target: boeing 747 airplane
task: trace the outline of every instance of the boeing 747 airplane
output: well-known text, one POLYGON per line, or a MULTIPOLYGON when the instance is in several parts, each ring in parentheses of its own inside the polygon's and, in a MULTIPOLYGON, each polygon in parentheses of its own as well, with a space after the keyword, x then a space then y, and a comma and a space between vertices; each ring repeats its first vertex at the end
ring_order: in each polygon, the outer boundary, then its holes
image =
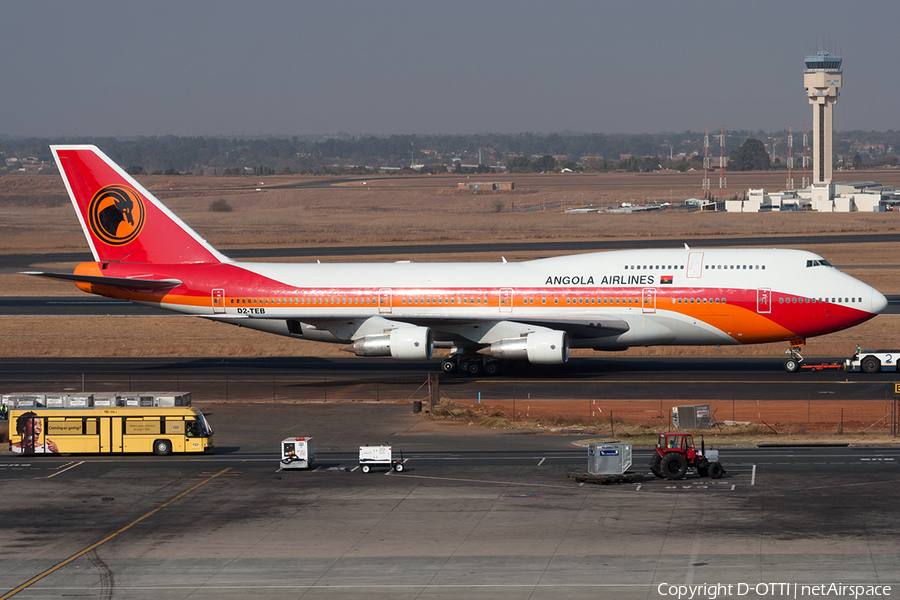
POLYGON ((788 341, 787 371, 798 371, 803 360, 800 351, 806 339, 852 327, 874 317, 888 304, 884 295, 838 270, 820 256, 806 251, 775 249, 654 249, 601 252, 512 263, 281 264, 237 262, 221 254, 95 146, 50 146, 95 260, 80 264, 73 273, 28 273, 73 281, 83 291, 296 338, 342 344, 342 349, 360 356, 389 356, 399 360, 430 360, 435 347, 451 350, 441 368, 473 375, 496 374, 503 361, 526 361, 532 364, 566 363, 570 348, 621 350, 634 346, 675 345, 733 345, 788 341))

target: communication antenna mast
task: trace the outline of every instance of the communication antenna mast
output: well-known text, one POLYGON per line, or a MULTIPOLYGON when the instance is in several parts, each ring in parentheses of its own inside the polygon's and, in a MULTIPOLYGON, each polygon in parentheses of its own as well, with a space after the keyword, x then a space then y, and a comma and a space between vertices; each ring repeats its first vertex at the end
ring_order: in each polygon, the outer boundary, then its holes
POLYGON ((793 155, 793 141, 792 124, 789 127, 789 134, 787 142, 788 146, 788 156, 787 160, 788 176, 786 184, 786 189, 793 192, 794 188, 793 171, 794 166, 793 155))
POLYGON ((724 125, 721 126, 720 141, 720 158, 719 165, 720 169, 719 184, 719 201, 725 201, 727 194, 726 167, 725 156, 725 140, 724 125))
POLYGON ((710 158, 709 140, 708 125, 705 126, 704 141, 704 156, 703 160, 704 176, 702 186, 702 195, 704 199, 708 199, 710 194, 710 182, 709 178, 710 158))
POLYGON ((803 138, 803 145, 802 168, 802 189, 809 188, 810 182, 808 175, 808 162, 809 158, 808 153, 808 138, 807 125, 804 123, 803 138))

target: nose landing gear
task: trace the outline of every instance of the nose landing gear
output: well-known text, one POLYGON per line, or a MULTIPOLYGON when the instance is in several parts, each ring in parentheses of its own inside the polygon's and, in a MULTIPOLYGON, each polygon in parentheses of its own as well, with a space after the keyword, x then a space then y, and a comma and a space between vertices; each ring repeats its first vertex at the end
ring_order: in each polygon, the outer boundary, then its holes
POLYGON ((799 371, 804 360, 800 353, 800 349, 805 345, 805 340, 801 340, 797 341, 791 341, 791 347, 784 353, 791 354, 789 358, 785 360, 784 367, 787 372, 792 373, 799 371))

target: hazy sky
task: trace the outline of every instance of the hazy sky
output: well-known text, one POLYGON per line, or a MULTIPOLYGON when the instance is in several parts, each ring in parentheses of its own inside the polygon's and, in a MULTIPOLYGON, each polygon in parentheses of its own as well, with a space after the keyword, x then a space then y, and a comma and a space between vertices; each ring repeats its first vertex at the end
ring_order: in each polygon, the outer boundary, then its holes
POLYGON ((75 1, 0 1, 0 134, 36 136, 219 135, 289 135, 345 132, 350 134, 578 132, 631 133, 717 129, 777 130, 813 122, 802 84, 803 58, 813 48, 839 49, 844 59, 844 85, 835 112, 835 129, 898 130, 898 7, 896 1, 787 1, 783 0, 707 1, 391 1, 75 1))

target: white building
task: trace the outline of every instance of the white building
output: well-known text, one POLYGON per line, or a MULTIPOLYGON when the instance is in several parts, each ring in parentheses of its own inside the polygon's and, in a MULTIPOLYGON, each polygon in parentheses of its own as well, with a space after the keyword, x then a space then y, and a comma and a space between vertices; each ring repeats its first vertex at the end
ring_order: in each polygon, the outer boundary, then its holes
POLYGON ((839 182, 827 185, 831 194, 824 196, 815 193, 815 188, 795 191, 783 191, 769 194, 763 189, 750 189, 745 200, 726 200, 725 205, 726 212, 810 211, 823 212, 875 212, 896 211, 900 206, 900 192, 892 186, 885 186, 878 183, 870 182, 839 182))

